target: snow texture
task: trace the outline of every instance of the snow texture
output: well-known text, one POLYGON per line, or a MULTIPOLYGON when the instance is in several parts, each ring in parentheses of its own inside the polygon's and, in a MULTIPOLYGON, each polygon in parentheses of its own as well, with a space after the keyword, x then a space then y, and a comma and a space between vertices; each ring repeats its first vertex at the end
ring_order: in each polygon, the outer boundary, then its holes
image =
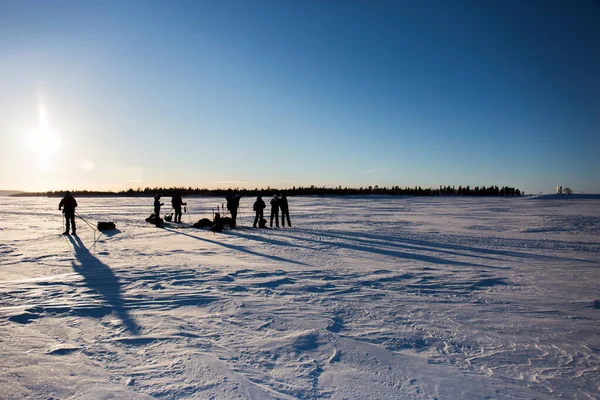
POLYGON ((0 399, 318 399, 596 399, 600 397, 600 199, 580 197, 477 198, 411 198, 371 196, 367 197, 305 197, 289 199, 293 227, 268 230, 252 229, 251 198, 242 198, 239 228, 218 233, 189 227, 224 201, 219 198, 188 198, 187 224, 168 223, 160 229, 143 221, 153 212, 151 198, 78 198, 78 213, 94 227, 98 221, 115 221, 118 229, 102 233, 93 231, 83 220, 77 219, 79 236, 59 236, 63 226, 57 198, 0 198, 0 399))

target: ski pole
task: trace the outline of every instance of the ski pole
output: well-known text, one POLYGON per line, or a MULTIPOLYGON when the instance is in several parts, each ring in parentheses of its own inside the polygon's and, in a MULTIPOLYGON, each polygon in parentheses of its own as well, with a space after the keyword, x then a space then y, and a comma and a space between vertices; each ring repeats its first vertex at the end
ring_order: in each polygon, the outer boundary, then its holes
POLYGON ((190 224, 192 224, 191 218, 190 214, 187 211, 187 206, 184 206, 184 211, 188 216, 190 224))

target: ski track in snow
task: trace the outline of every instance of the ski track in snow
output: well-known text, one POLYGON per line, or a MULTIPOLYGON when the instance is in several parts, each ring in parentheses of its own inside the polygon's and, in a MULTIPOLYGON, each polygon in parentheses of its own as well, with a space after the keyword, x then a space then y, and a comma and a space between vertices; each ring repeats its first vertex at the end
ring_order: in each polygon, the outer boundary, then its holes
MULTIPOLYGON (((58 236, 63 227, 55 198, 0 198, 0 356, 0 399, 28 398, 303 399, 465 399, 562 398, 593 399, 600 397, 600 225, 600 199, 543 197, 511 199, 366 197, 290 197, 293 228, 258 230, 250 228, 252 198, 242 198, 240 228, 218 234, 173 223, 159 229, 143 221, 152 211, 152 198, 79 198, 78 213, 90 223, 115 220, 118 229, 104 234, 94 233, 84 221, 77 219, 79 236, 58 236)), ((188 198, 187 222, 209 217, 222 198, 188 198)))

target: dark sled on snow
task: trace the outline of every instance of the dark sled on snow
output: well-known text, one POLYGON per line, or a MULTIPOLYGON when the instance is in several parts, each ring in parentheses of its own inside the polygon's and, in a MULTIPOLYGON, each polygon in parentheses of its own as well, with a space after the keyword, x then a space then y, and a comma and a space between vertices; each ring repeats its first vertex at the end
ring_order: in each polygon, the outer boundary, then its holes
POLYGON ((224 226, 228 226, 232 229, 235 228, 235 222, 229 217, 218 218, 216 217, 214 222, 207 218, 203 218, 198 221, 191 226, 197 228, 210 228, 214 231, 222 231, 224 226))
POLYGON ((197 222, 192 225, 194 228, 198 228, 211 227, 213 224, 214 223, 207 218, 202 218, 197 222))
POLYGON ((148 218, 145 219, 145 221, 155 225, 157 226, 161 226, 164 224, 164 220, 162 218, 158 217, 157 218, 155 214, 151 214, 148 218))
POLYGON ((100 231, 106 231, 116 229, 116 225, 115 222, 98 222, 97 225, 97 229, 100 231))
POLYGON ((229 225, 230 228, 233 229, 236 227, 236 223, 235 222, 232 218, 228 217, 224 217, 220 219, 223 225, 229 225))

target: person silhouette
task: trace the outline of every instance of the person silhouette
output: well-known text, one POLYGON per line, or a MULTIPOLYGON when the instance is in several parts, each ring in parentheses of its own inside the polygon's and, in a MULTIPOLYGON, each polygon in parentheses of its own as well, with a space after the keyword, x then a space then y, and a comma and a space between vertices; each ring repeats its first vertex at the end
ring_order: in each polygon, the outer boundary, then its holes
POLYGON ((254 228, 257 228, 257 223, 264 219, 264 210, 266 206, 262 198, 262 196, 257 196, 257 198, 254 204, 253 205, 253 210, 254 210, 256 214, 253 225, 254 228))
POLYGON ((273 196, 273 197, 270 201, 271 206, 270 225, 271 229, 273 226, 273 220, 275 217, 276 227, 279 227, 279 198, 277 194, 273 196))
POLYGON ((239 207, 239 203, 241 196, 232 192, 230 188, 226 197, 227 204, 227 208, 230 212, 233 223, 232 228, 235 227, 236 223, 238 209, 239 207))
POLYGON ((60 201, 58 209, 63 211, 65 218, 66 228, 64 233, 62 234, 67 235, 69 234, 70 224, 72 227, 72 234, 74 235, 76 234, 75 213, 75 209, 78 205, 76 200, 72 195, 70 191, 66 191, 64 198, 60 201))
POLYGON ((291 223, 289 213, 289 207, 287 198, 284 193, 279 196, 279 203, 281 211, 281 217, 282 227, 285 227, 285 222, 287 218, 288 226, 291 227, 291 223))
POLYGON ((224 228, 224 225, 219 213, 216 213, 215 215, 213 224, 211 228, 209 229, 213 232, 222 232, 224 228))
POLYGON ((160 202, 161 195, 157 194, 154 198, 154 212, 156 220, 155 219, 155 223, 158 227, 161 224, 160 219, 160 209, 162 205, 164 205, 165 204, 160 202))
POLYGON ((179 223, 181 223, 181 218, 182 214, 181 210, 183 205, 187 205, 187 203, 183 202, 181 193, 175 193, 172 197, 172 206, 175 211, 174 220, 174 222, 179 223))

